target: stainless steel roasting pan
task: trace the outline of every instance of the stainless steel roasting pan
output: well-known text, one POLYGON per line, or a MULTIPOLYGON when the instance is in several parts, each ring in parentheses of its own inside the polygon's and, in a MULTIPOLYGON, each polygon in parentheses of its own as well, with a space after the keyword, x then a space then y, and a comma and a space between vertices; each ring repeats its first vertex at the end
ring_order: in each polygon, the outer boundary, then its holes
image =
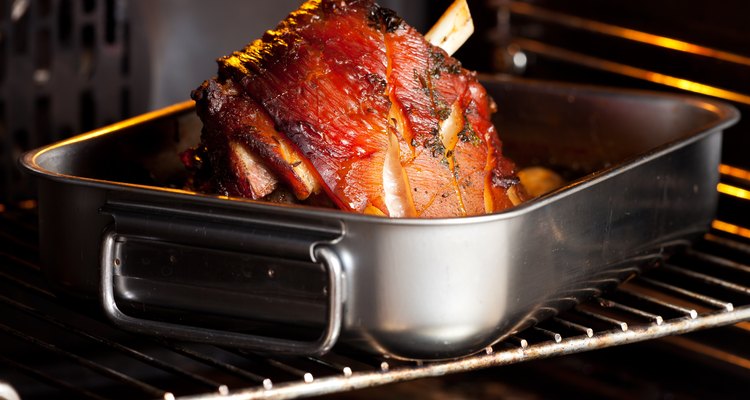
POLYGON ((22 167, 38 177, 41 258, 47 275, 62 291, 86 297, 99 297, 109 318, 124 328, 144 333, 281 353, 322 353, 338 342, 408 359, 441 359, 471 354, 636 272, 630 265, 649 265, 674 246, 685 243, 707 229, 716 205, 722 130, 739 120, 738 112, 727 104, 700 98, 484 76, 487 89, 500 106, 495 120, 506 151, 520 166, 543 165, 557 170, 570 179, 568 186, 506 211, 490 215, 447 219, 391 219, 309 207, 276 205, 193 193, 180 189, 184 175, 177 153, 196 142, 201 128, 190 103, 183 103, 27 153, 21 160, 22 167))

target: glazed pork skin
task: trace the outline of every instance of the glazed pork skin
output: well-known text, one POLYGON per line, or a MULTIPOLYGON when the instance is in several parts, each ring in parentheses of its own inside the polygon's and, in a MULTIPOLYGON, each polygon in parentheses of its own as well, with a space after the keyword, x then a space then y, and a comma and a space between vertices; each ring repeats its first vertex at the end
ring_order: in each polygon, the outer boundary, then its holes
POLYGON ((210 159, 214 187, 219 193, 256 199, 264 198, 279 188, 291 191, 299 202, 324 196, 335 206, 343 210, 396 217, 445 217, 474 215, 502 210, 524 199, 513 163, 502 156, 500 140, 489 118, 495 106, 475 77, 441 49, 427 43, 424 37, 393 13, 369 0, 333 1, 307 1, 276 28, 239 51, 218 60, 219 74, 193 91, 197 111, 204 123, 202 140, 210 159))

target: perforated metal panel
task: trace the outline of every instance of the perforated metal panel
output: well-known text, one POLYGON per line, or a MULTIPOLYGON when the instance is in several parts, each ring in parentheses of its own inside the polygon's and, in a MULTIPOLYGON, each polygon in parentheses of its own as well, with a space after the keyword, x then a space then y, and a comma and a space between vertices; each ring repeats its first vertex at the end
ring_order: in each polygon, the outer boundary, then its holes
POLYGON ((148 64, 145 51, 133 41, 139 36, 133 34, 127 1, 118 0, 0 0, 0 203, 18 201, 33 196, 32 183, 15 168, 16 161, 23 151, 145 111, 148 94, 148 64))

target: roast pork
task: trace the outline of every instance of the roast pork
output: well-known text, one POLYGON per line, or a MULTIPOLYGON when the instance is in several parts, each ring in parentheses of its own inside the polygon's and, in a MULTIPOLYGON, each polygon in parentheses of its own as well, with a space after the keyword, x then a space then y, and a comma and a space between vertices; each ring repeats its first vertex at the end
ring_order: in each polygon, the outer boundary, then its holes
POLYGON ((204 126, 201 145, 184 155, 184 162, 196 172, 192 183, 198 189, 231 196, 332 206, 347 211, 395 217, 446 217, 475 215, 503 210, 523 200, 524 194, 512 162, 503 156, 501 142, 490 118, 496 106, 476 77, 442 49, 429 43, 423 36, 393 12, 369 0, 309 0, 277 26, 241 50, 218 59, 218 74, 191 93, 204 126))

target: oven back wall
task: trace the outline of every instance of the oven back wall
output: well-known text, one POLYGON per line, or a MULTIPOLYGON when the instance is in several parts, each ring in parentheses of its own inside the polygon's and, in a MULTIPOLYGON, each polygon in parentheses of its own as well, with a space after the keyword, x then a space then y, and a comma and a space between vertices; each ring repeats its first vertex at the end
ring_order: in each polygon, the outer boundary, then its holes
MULTIPOLYGON (((25 151, 148 111, 188 99, 190 91, 215 74, 217 57, 240 48, 274 26, 289 13, 301 4, 303 0, 248 1, 236 0, 37 0, 0 1, 0 204, 12 204, 35 197, 33 183, 16 168, 17 159, 25 151)), ((380 0, 380 4, 395 10, 417 28, 423 30, 428 20, 428 0, 380 0)))
MULTIPOLYGON (((496 1, 470 0, 474 7, 486 7, 482 24, 471 40, 457 55, 469 68, 509 73, 526 77, 684 93, 721 99, 732 103, 746 116, 750 116, 750 28, 747 17, 750 13, 750 3, 737 0, 709 3, 692 0, 678 1, 615 0, 603 2, 594 0, 564 1, 545 0, 525 1, 496 1)), ((750 167, 747 151, 750 146, 750 118, 746 118, 726 132, 722 163, 746 168, 750 167)))

